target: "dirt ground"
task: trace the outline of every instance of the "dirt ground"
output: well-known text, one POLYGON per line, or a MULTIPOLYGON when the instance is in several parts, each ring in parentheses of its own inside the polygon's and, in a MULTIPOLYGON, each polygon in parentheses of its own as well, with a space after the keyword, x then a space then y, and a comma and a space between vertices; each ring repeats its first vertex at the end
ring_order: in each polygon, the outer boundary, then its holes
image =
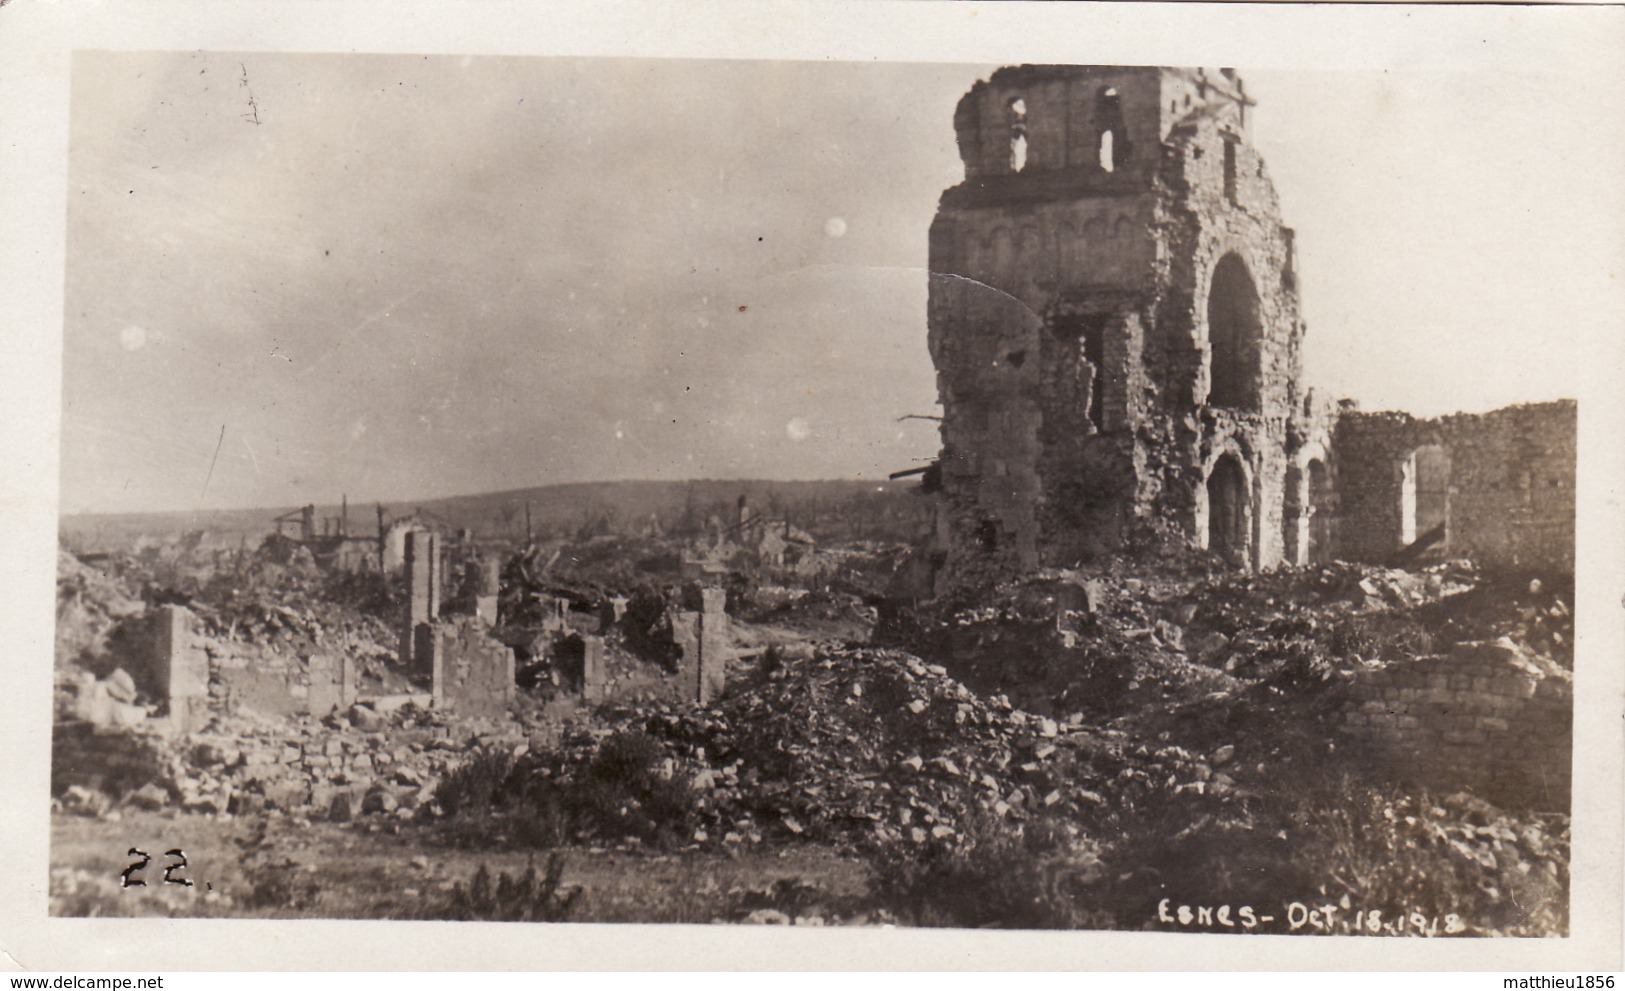
MULTIPOLYGON (((316 822, 136 811, 114 821, 59 815, 52 817, 51 905, 54 916, 204 916, 270 918, 433 918, 458 883, 467 886, 480 867, 517 876, 529 866, 545 864, 550 850, 472 850, 447 847, 431 832, 406 826, 369 828, 316 822), (151 855, 151 865, 129 878, 146 881, 145 887, 124 887, 122 871, 142 858, 127 853, 131 848, 151 855), (186 867, 171 872, 172 881, 192 880, 192 887, 166 882, 164 869, 180 862, 166 850, 183 850, 186 867)), ((800 889, 802 905, 828 921, 827 909, 858 904, 867 892, 868 870, 860 859, 819 847, 801 846, 726 853, 696 850, 673 853, 587 848, 565 850, 564 884, 582 889, 570 921, 702 923, 745 921, 751 912, 777 901, 787 888, 800 889)), ((847 922, 873 921, 858 911, 847 922)))

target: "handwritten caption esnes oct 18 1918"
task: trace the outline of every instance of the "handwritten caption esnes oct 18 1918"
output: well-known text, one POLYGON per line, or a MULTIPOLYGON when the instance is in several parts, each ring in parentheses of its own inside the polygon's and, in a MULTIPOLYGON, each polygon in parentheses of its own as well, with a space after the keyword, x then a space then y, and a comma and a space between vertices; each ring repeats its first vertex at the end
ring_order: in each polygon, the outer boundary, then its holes
POLYGON ((1214 932, 1314 933, 1318 934, 1435 936, 1462 934, 1468 927, 1456 913, 1432 914, 1419 911, 1356 907, 1352 905, 1291 901, 1272 909, 1244 905, 1192 905, 1165 898, 1158 902, 1155 919, 1159 927, 1214 932))

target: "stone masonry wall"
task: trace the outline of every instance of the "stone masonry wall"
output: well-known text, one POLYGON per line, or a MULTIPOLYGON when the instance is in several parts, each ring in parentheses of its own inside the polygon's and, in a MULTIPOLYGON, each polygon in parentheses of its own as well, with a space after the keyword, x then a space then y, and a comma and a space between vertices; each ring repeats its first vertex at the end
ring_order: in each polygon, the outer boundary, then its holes
POLYGON ((513 701, 515 692, 515 661, 512 649, 489 636, 481 622, 471 616, 432 625, 432 672, 434 705, 449 708, 461 716, 474 718, 499 716, 505 713, 513 701))
POLYGON ((1450 655, 1395 664, 1357 677, 1341 717, 1342 729, 1397 776, 1444 788, 1467 786, 1497 804, 1567 811, 1571 795, 1573 677, 1564 669, 1538 663, 1508 641, 1460 643, 1450 655))
POLYGON ((676 692, 679 699, 706 703, 722 695, 726 686, 726 669, 729 656, 729 620, 725 611, 726 592, 719 588, 689 586, 683 590, 682 601, 668 608, 668 619, 674 641, 680 652, 676 692))
POLYGON ((1577 406, 1572 400, 1512 407, 1483 414, 1459 414, 1435 420, 1418 420, 1404 413, 1342 413, 1337 423, 1333 452, 1339 479, 1338 556, 1356 560, 1383 561, 1402 547, 1403 465, 1420 447, 1441 447, 1449 459, 1447 542, 1449 555, 1470 558, 1481 566, 1497 570, 1573 572, 1574 563, 1577 406))
POLYGON ((342 653, 322 654, 305 657, 276 653, 254 645, 213 642, 208 649, 210 671, 208 691, 211 704, 230 712, 246 710, 265 715, 326 715, 355 701, 359 686, 359 671, 351 658, 342 653))
POLYGON ((206 722, 211 708, 227 712, 249 711, 272 716, 311 714, 323 715, 354 702, 359 685, 359 672, 351 657, 341 652, 302 656, 281 652, 266 646, 199 635, 196 615, 181 605, 163 605, 123 625, 120 632, 120 658, 146 698, 162 702, 171 728, 179 732, 192 732, 206 722))

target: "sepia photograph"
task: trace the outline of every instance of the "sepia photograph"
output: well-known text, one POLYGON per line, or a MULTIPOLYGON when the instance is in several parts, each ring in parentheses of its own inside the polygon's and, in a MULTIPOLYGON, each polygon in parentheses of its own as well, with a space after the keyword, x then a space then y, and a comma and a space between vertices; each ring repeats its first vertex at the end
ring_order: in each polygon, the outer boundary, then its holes
POLYGON ((1590 747, 1575 728, 1588 665, 1584 421, 1591 367, 1618 357, 1594 341, 1622 260, 1619 186, 1600 191, 1590 117, 1558 112, 1575 83, 1557 69, 1297 68, 1007 59, 982 61, 284 50, 221 46, 72 51, 68 66, 49 781, 45 907, 50 918, 691 925, 741 932, 767 926, 1364 938, 1365 949, 1414 940, 1565 941, 1576 934, 1579 847, 1618 842, 1575 827, 1590 747))

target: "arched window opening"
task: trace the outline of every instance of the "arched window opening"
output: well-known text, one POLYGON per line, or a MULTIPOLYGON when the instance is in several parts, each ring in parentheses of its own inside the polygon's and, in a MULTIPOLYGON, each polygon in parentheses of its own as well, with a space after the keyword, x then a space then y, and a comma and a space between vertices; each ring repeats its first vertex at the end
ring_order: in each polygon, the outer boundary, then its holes
POLYGON ((1210 283, 1207 308, 1208 333, 1211 356, 1209 402, 1212 406, 1252 410, 1258 409, 1260 348, 1262 333, 1257 292, 1245 263, 1236 254, 1227 254, 1216 266, 1210 283))
POLYGON ((1010 151, 1010 171, 1019 173, 1024 170, 1027 161, 1026 106, 1023 97, 1011 98, 1008 104, 1010 137, 1009 143, 1010 151))
POLYGON ((1246 477, 1238 458, 1227 454, 1218 460, 1208 478, 1206 488, 1208 500, 1208 550, 1236 567, 1245 567, 1247 563, 1247 537, 1249 518, 1246 477))
POLYGON ((1127 132, 1118 91, 1113 87, 1106 87, 1097 96, 1094 116, 1097 128, 1097 161, 1103 171, 1112 172, 1127 160, 1128 150, 1127 132))

